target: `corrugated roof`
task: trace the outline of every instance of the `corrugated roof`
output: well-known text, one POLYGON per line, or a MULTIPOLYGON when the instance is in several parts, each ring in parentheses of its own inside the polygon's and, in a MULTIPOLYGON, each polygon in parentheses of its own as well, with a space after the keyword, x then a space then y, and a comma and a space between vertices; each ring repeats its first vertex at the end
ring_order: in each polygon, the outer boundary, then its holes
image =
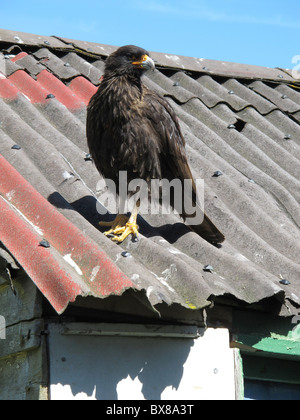
POLYGON ((48 252, 50 268, 62 268, 62 278, 50 284, 47 272, 44 286, 40 280, 38 264, 36 275, 29 270, 33 260, 30 253, 20 252, 22 243, 13 236, 3 218, 1 240, 36 283, 57 311, 61 312, 79 294, 104 298, 112 293, 119 295, 128 288, 144 290, 153 306, 160 302, 177 303, 186 308, 204 308, 217 297, 230 296, 245 304, 254 304, 274 297, 283 315, 298 313, 300 305, 300 247, 299 238, 300 214, 299 210, 300 180, 300 93, 288 71, 155 53, 151 54, 156 61, 157 69, 153 74, 147 73, 144 80, 146 84, 167 97, 178 115, 187 143, 188 156, 194 176, 205 180, 205 211, 227 237, 221 249, 214 247, 192 232, 174 215, 139 217, 140 239, 137 244, 127 240, 121 245, 114 244, 99 231, 98 222, 101 218, 96 209, 97 186, 100 176, 88 156, 85 132, 86 105, 99 84, 103 72, 105 59, 116 47, 52 37, 45 37, 0 30, 0 71, 0 148, 1 152, 0 203, 8 219, 19 220, 20 230, 28 233, 37 260, 48 252), (51 245, 51 251, 36 246, 40 234, 32 229, 37 226, 51 245), (208 264, 214 268, 212 272, 203 271, 208 264), (64 295, 63 303, 56 302, 60 294, 64 295), (215 171, 221 171, 223 176, 213 177, 215 171), (55 291, 58 283, 61 292, 55 291), (16 182, 19 176, 25 180, 16 182), (279 283, 283 279, 290 284, 279 283), (17 144, 21 149, 11 148, 17 144))
POLYGON ((134 288, 134 284, 124 275, 98 246, 63 216, 22 177, 4 158, 0 155, 0 184, 1 198, 0 202, 1 214, 1 241, 13 255, 58 312, 63 312, 70 301, 74 301, 78 294, 86 295, 91 294, 104 297, 114 294, 120 295, 128 288, 134 288))

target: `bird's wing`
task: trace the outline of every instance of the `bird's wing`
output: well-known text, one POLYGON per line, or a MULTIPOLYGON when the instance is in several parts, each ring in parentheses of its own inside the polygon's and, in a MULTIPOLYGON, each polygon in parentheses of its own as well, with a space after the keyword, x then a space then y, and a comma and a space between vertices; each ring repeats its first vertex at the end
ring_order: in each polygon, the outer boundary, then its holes
MULTIPOLYGON (((153 131, 157 133, 156 137, 158 144, 158 148, 162 156, 161 161, 161 166, 166 166, 161 169, 162 176, 171 179, 177 178, 181 180, 188 179, 192 179, 193 195, 192 200, 194 205, 198 206, 196 198, 196 187, 188 162, 185 149, 185 141, 182 135, 178 119, 172 107, 164 98, 152 91, 146 90, 144 97, 144 112, 153 131)), ((224 236, 203 212, 201 208, 197 208, 203 215, 203 223, 191 227, 194 231, 207 240, 212 243, 220 243, 224 241, 224 236)), ((180 215, 184 218, 192 216, 184 213, 180 215)))
MULTIPOLYGON (((193 179, 186 155, 184 138, 182 134, 178 119, 173 109, 167 100, 154 92, 147 89, 144 96, 143 107, 143 112, 156 136, 157 146, 160 152, 162 159, 162 161, 166 166, 165 170, 170 173, 171 178, 177 178, 183 181, 185 179, 191 179, 194 183, 193 179)), ((168 177, 164 174, 162 169, 162 176, 168 177)))

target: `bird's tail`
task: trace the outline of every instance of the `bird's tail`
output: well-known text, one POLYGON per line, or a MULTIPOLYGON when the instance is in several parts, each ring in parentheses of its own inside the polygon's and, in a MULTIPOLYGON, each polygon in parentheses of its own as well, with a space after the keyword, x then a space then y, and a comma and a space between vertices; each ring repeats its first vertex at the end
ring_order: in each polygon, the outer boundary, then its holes
POLYGON ((176 209, 180 215, 186 222, 190 229, 196 233, 207 241, 215 245, 222 243, 225 239, 225 237, 214 224, 204 212, 203 209, 199 203, 197 197, 197 189, 190 170, 189 166, 186 164, 183 169, 185 172, 182 181, 190 179, 192 183, 192 195, 187 194, 187 198, 185 195, 185 190, 183 187, 182 190, 181 206, 177 208, 177 203, 175 199, 175 192, 171 190, 171 203, 172 207, 176 209))
POLYGON ((208 217, 205 213, 204 215, 204 219, 202 223, 198 225, 190 225, 191 230, 192 230, 203 238, 207 241, 213 244, 218 244, 222 243, 225 239, 225 237, 213 223, 208 217))
POLYGON ((187 222, 193 219, 197 214, 197 219, 200 214, 203 220, 200 224, 189 224, 190 229, 196 233, 207 241, 215 245, 222 243, 225 239, 225 237, 209 218, 202 210, 197 202, 196 197, 195 190, 193 187, 193 198, 192 200, 193 204, 193 208, 196 210, 192 216, 183 211, 181 215, 187 222))

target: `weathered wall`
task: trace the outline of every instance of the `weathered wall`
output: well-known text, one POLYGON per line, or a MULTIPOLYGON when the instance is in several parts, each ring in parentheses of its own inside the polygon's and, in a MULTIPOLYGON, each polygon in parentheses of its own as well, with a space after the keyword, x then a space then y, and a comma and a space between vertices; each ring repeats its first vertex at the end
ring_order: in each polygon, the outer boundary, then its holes
POLYGON ((48 399, 47 368, 44 362, 46 361, 45 352, 45 343, 41 343, 41 345, 34 350, 20 352, 9 357, 1 358, 0 361, 0 400, 44 400, 48 399))
POLYGON ((0 342, 0 400, 34 400, 47 398, 47 381, 46 350, 45 336, 41 335, 45 327, 41 318, 42 312, 42 298, 36 287, 24 272, 4 249, 0 247, 0 307, 1 325, 6 328, 1 331, 0 342))

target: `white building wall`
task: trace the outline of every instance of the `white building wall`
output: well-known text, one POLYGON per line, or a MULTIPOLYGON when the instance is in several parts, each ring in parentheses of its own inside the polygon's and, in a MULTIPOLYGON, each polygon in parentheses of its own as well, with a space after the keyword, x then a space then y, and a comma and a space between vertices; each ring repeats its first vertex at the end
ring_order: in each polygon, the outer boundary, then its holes
MULTIPOLYGON (((130 336, 130 329, 134 326, 127 325, 129 336, 124 333, 124 326, 120 336, 116 336, 116 330, 110 335, 99 335, 104 331, 79 331, 65 334, 63 326, 53 325, 49 327, 50 375, 50 396, 52 400, 92 399, 115 400, 215 400, 223 399, 228 400, 235 399, 234 351, 229 347, 229 334, 227 329, 208 329, 197 338, 188 338, 190 334, 184 334, 180 339, 180 333, 162 336, 155 336, 155 331, 150 332, 149 327, 142 326, 138 337, 134 328, 134 335, 130 336)), ((161 331, 158 325, 156 331, 161 331)), ((104 334, 110 334, 108 329, 104 334)))

